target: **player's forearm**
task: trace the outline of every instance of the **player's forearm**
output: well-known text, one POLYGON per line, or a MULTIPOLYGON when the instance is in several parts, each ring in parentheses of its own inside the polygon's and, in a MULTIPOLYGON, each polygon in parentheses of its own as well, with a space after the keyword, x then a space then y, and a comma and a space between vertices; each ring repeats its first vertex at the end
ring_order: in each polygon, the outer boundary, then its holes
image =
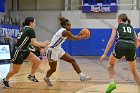
POLYGON ((46 45, 42 42, 41 42, 36 41, 31 43, 33 44, 31 45, 41 47, 46 45))
POLYGON ((140 46, 140 37, 138 40, 138 46, 140 46))
POLYGON ((114 41, 110 40, 109 39, 109 43, 108 41, 104 54, 105 55, 107 55, 110 49, 111 48, 114 41))
POLYGON ((67 39, 72 40, 81 40, 82 38, 82 36, 78 36, 77 34, 77 36, 73 36, 67 39))
POLYGON ((134 43, 136 47, 136 49, 139 45, 140 40, 136 40, 138 39, 134 40, 134 43))
POLYGON ((138 38, 136 34, 136 32, 134 32, 134 43, 136 47, 137 48, 139 44, 138 43, 138 38))

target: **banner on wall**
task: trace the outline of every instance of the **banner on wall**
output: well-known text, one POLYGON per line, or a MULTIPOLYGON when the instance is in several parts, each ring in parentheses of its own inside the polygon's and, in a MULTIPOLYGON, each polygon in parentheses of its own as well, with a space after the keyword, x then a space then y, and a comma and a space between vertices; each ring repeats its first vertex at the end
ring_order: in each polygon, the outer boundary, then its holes
POLYGON ((118 9, 117 6, 113 5, 115 6, 83 6, 82 8, 84 13, 116 13, 118 9))
POLYGON ((85 13, 115 13, 118 11, 118 7, 117 3, 118 5, 118 0, 82 0, 82 11, 85 13))
POLYGON ((5 13, 5 0, 0 0, 0 11, 1 13, 5 13))
POLYGON ((6 37, 7 35, 13 38, 17 38, 18 32, 19 34, 20 26, 8 25, 0 25, 0 37, 6 37))

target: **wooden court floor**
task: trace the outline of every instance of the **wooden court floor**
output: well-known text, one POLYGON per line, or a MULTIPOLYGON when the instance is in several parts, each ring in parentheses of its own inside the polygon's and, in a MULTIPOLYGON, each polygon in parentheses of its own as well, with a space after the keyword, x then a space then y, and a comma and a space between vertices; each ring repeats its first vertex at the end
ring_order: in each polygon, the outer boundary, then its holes
MULTIPOLYGON (((40 82, 39 83, 35 83, 28 80, 27 77, 30 72, 31 68, 31 63, 26 62, 23 64, 21 69, 19 73, 12 78, 11 77, 10 82, 11 88, 7 89, 3 88, 3 87, 0 83, 0 93, 104 93, 105 90, 108 85, 109 80, 107 70, 107 63, 108 59, 107 58, 102 66, 99 62, 99 57, 76 57, 74 58, 78 61, 77 62, 81 68, 82 72, 92 77, 92 80, 87 82, 80 82, 79 77, 73 69, 71 65, 71 64, 62 61, 58 62, 58 65, 57 70, 50 79, 53 81, 54 86, 52 87, 48 87, 43 80, 44 76, 45 76, 46 72, 49 68, 48 64, 46 61, 42 61, 41 65, 36 74, 36 78, 39 79, 40 82)), ((124 61, 126 60, 122 60, 118 62, 116 66, 116 77, 115 77, 117 84, 117 89, 112 92, 113 93, 140 93, 140 92, 134 81, 130 71, 129 71, 127 62, 124 61)), ((140 62, 138 58, 137 60, 137 68, 140 73, 140 62)))

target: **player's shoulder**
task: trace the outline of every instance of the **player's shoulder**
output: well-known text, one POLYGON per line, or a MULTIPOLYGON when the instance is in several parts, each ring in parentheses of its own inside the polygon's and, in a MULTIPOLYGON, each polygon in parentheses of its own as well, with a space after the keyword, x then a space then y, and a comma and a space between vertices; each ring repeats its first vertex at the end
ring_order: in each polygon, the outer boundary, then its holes
POLYGON ((117 29, 119 25, 120 24, 116 24, 111 28, 116 29, 117 29))
POLYGON ((30 31, 34 31, 34 29, 28 26, 26 26, 23 28, 30 31))
POLYGON ((34 31, 34 29, 29 27, 28 30, 33 31, 34 31))
POLYGON ((66 31, 66 29, 65 28, 61 28, 56 32, 59 34, 60 34, 66 31))
POLYGON ((58 30, 61 31, 66 31, 66 29, 62 27, 58 30))

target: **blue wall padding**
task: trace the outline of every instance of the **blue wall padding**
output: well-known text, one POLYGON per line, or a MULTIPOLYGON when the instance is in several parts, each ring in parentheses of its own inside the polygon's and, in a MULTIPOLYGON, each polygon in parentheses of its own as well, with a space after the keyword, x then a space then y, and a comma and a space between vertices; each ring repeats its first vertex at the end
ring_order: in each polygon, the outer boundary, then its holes
MULTIPOLYGON (((106 46, 111 34, 112 30, 113 29, 89 29, 91 34, 89 39, 85 40, 80 40, 74 41, 66 40, 63 44, 62 46, 66 52, 68 52, 70 55, 75 56, 101 56, 104 52, 106 46)), ((80 32, 81 28, 77 29, 73 28, 72 30, 71 28, 71 32, 75 35, 76 35, 80 32)), ((138 48, 137 51, 137 56, 139 56, 140 58, 140 48, 138 48)), ((114 45, 114 43, 108 54, 109 56, 112 51, 114 46, 114 45)), ((136 33, 140 32, 140 29, 135 29, 136 33)))

